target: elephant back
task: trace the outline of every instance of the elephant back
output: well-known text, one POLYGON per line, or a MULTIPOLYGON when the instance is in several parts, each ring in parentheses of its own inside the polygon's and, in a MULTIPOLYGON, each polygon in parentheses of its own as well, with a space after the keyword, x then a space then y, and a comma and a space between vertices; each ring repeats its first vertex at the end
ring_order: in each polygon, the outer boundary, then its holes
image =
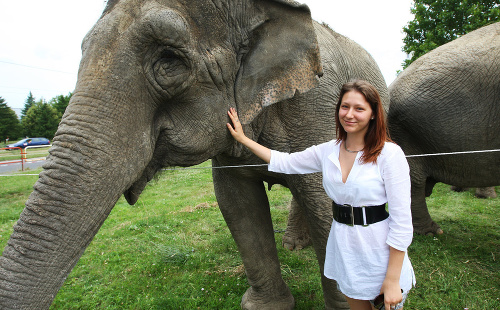
POLYGON ((391 129, 391 135, 396 136, 412 133, 414 138, 430 147, 440 145, 440 150, 454 151, 473 148, 480 149, 484 147, 495 148, 500 147, 500 137, 498 133, 500 114, 500 106, 497 101, 500 96, 500 22, 483 27, 435 49, 419 58, 400 74, 389 87, 390 99, 389 122, 391 129), (449 141, 458 141, 450 144, 449 141))

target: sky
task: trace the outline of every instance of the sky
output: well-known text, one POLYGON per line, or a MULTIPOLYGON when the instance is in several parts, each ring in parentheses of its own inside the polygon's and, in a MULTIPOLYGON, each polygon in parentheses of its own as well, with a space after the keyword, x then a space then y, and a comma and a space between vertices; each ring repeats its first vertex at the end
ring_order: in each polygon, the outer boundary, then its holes
MULTIPOLYGON (((81 54, 81 43, 84 37, 101 15, 105 5, 105 0, 0 0, 0 95, 19 115, 31 90, 36 100, 44 99, 48 101, 57 95, 66 95, 74 90, 81 54)), ((379 66, 388 86, 395 79, 397 70, 401 70, 401 63, 407 58, 402 49, 404 36, 402 29, 413 17, 410 12, 413 0, 342 0, 297 0, 310 6, 313 19, 327 23, 335 31, 357 42, 372 55, 379 66)))

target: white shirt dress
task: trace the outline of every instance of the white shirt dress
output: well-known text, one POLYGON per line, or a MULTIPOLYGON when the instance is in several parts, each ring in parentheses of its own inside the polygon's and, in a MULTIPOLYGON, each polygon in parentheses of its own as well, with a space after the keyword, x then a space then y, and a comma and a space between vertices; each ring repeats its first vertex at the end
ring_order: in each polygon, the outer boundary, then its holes
POLYGON ((380 205, 387 202, 388 206, 389 218, 366 227, 359 225, 351 226, 333 221, 327 244, 324 271, 324 275, 328 278, 336 280, 342 293, 351 298, 363 300, 372 300, 378 295, 386 275, 389 257, 389 247, 406 252, 400 278, 400 285, 404 292, 408 292, 415 283, 414 272, 406 251, 412 240, 413 230, 410 205, 411 201, 411 188, 408 163, 401 148, 394 143, 386 142, 376 164, 361 164, 359 159, 363 152, 358 153, 353 166, 345 183, 343 183, 339 157, 340 144, 334 140, 312 147, 300 152, 288 154, 272 150, 269 171, 288 174, 302 174, 323 172, 323 186, 328 196, 338 204, 348 204, 355 207, 380 205))

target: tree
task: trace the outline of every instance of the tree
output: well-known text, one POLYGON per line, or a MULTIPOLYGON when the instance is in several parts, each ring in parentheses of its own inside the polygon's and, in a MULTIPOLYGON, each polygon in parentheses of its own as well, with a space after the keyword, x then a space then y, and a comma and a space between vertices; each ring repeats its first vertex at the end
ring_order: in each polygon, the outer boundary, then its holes
POLYGON ((500 0, 414 0, 411 11, 414 15, 414 19, 409 22, 407 26, 402 29, 405 34, 403 51, 412 57, 404 61, 403 68, 408 67, 411 63, 424 54, 469 32, 492 23, 500 21, 500 0))
POLYGON ((28 111, 22 123, 24 131, 27 136, 34 137, 44 137, 50 140, 53 138, 57 129, 59 121, 58 113, 56 109, 42 99, 34 104, 28 111))
POLYGON ((31 90, 25 102, 24 108, 23 109, 21 113, 21 120, 25 119, 24 118, 27 114, 28 110, 32 107, 35 102, 35 98, 32 93, 31 90))
POLYGON ((63 114, 64 114, 66 107, 67 107, 72 96, 72 95, 71 91, 67 96, 61 95, 55 97, 50 100, 50 104, 57 110, 59 115, 59 119, 61 119, 63 114))
POLYGON ((18 118, 14 110, 11 109, 6 103, 4 98, 0 97, 0 141, 4 141, 8 138, 14 140, 21 136, 21 126, 18 118))

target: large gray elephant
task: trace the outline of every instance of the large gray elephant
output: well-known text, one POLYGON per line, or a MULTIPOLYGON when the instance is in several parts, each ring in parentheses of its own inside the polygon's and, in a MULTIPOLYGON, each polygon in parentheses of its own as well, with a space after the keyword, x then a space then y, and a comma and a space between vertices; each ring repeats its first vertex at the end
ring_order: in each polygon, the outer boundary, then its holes
MULTIPOLYGON (((123 193, 130 204, 135 203, 147 183, 162 167, 195 165, 211 158, 215 167, 263 163, 234 141, 226 127, 228 109, 236 106, 248 136, 271 148, 291 152, 333 139, 335 135, 334 112, 340 86, 351 79, 362 78, 375 84, 388 104, 388 92, 379 69, 369 54, 354 42, 311 20, 309 8, 289 0, 220 0, 110 0, 99 20, 81 44, 83 53, 76 88, 53 142, 49 157, 0 260, 0 309, 47 309, 66 278, 123 193)), ((330 201, 323 190, 320 175, 288 176, 268 172, 264 166, 234 169, 213 169, 215 192, 220 208, 240 252, 250 287, 242 298, 242 309, 292 309, 295 301, 281 275, 265 185, 282 184, 290 188, 296 204, 306 213, 319 265, 322 274, 326 242, 332 219, 330 201)), ((343 309, 347 306, 335 283, 321 276, 327 309, 343 309)))
MULTIPOLYGON (((402 72, 389 87, 390 96, 389 123, 391 136, 403 149, 407 155, 493 150, 500 150, 500 23, 495 23, 472 32, 438 48, 421 57, 402 72)), ((486 187, 500 184, 500 151, 480 153, 439 156, 430 156, 407 158, 411 169, 413 222, 415 232, 422 234, 442 233, 441 229, 431 218, 427 208, 425 197, 430 195, 435 184, 440 182, 461 187, 486 187)))

